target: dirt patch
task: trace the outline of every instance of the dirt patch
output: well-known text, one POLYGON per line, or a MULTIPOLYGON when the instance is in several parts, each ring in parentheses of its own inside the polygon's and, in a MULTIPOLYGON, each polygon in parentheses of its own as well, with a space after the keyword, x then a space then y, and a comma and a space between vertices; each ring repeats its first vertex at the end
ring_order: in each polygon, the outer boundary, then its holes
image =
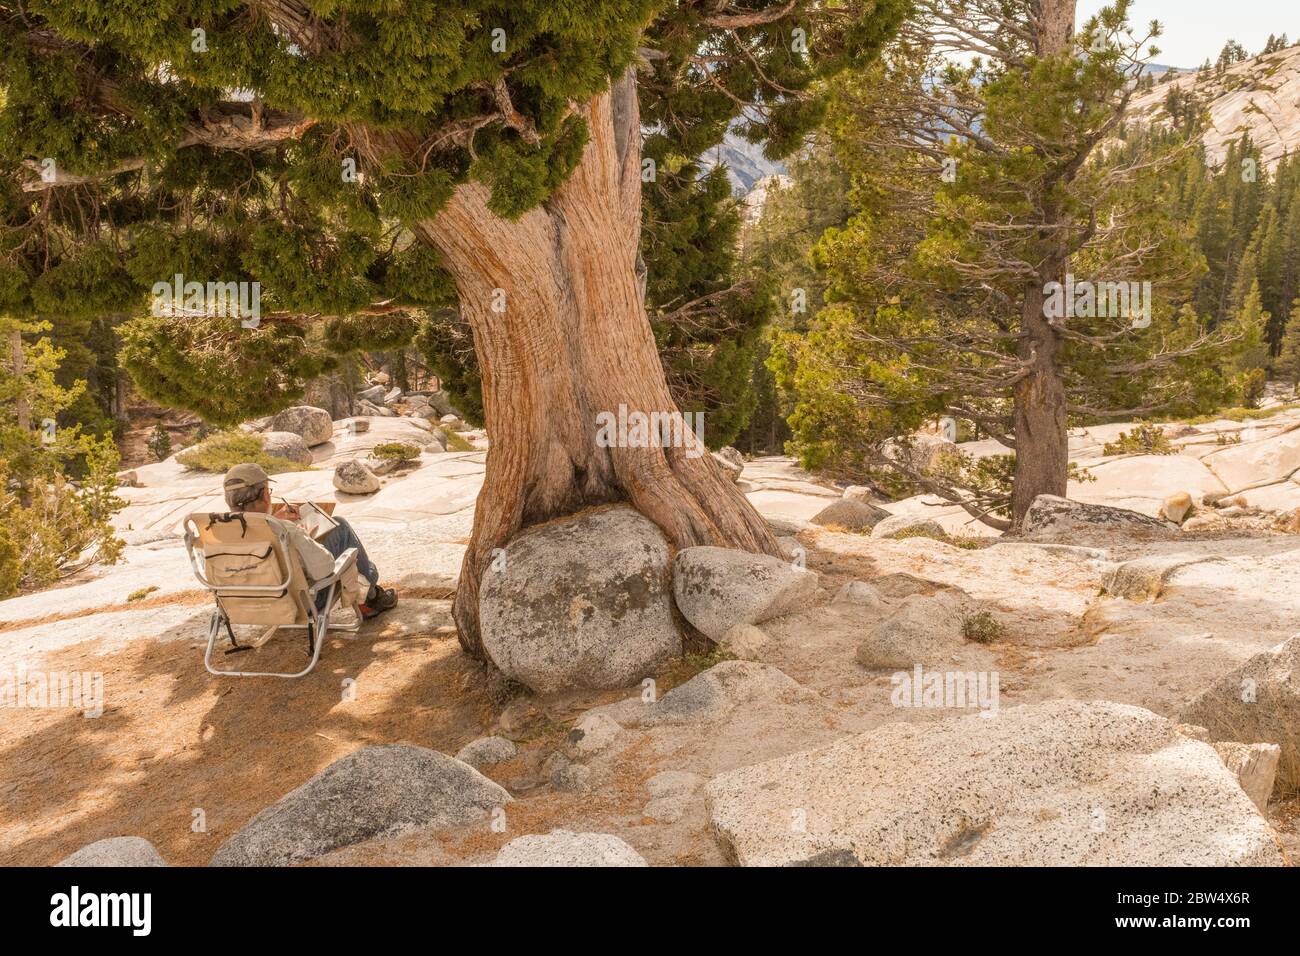
MULTIPOLYGON (((215 678, 201 667, 203 627, 197 624, 194 642, 138 640, 112 653, 100 653, 92 640, 50 654, 40 665, 45 671, 102 672, 105 709, 98 719, 67 710, 14 709, 7 712, 0 733, 0 764, 8 770, 0 789, 0 864, 48 865, 96 839, 134 834, 151 840, 170 864, 205 865, 219 845, 256 814, 336 759, 367 743, 407 742, 453 754, 495 720, 494 708, 478 681, 466 678, 478 666, 461 653, 453 634, 412 633, 398 625, 369 626, 357 637, 330 639, 313 674, 297 680, 215 678), (355 699, 345 699, 344 679, 354 680, 355 699)), ((280 653, 302 657, 298 640, 275 638, 280 653)), ((449 607, 439 608, 449 623, 449 607)))

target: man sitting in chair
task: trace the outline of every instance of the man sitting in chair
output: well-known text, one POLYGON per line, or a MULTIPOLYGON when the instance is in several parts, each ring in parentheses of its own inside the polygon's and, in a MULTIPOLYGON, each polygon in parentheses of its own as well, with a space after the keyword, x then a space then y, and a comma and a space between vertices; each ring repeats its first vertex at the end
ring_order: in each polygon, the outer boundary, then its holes
MULTIPOLYGON (((350 524, 340 516, 330 516, 337 525, 317 541, 305 533, 294 521, 300 516, 292 505, 273 509, 270 488, 271 480, 261 467, 253 463, 244 463, 229 469, 224 480, 224 492, 227 503, 232 512, 250 512, 270 515, 269 523, 286 532, 288 539, 300 555, 307 576, 314 582, 332 574, 335 559, 349 548, 357 548, 356 565, 359 572, 369 583, 369 589, 360 606, 364 619, 372 618, 396 605, 397 595, 393 589, 378 586, 379 573, 350 524)), ((323 601, 326 595, 322 592, 317 599, 323 601)))

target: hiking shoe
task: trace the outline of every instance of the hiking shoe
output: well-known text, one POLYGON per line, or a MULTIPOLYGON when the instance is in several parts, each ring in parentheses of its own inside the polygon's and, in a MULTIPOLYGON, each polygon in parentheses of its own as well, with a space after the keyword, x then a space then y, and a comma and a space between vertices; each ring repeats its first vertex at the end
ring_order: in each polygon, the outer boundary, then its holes
POLYGON ((397 594, 394 589, 375 586, 360 606, 363 619, 367 620, 373 618, 395 606, 398 602, 397 594))

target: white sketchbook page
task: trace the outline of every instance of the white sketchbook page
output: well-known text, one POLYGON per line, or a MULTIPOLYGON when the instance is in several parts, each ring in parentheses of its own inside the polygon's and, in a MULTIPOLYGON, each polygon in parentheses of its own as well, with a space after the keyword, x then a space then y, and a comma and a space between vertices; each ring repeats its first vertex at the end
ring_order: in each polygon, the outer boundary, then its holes
POLYGON ((299 522, 304 531, 312 538, 318 540, 335 528, 338 524, 330 516, 310 502, 306 502, 299 507, 300 517, 299 522))

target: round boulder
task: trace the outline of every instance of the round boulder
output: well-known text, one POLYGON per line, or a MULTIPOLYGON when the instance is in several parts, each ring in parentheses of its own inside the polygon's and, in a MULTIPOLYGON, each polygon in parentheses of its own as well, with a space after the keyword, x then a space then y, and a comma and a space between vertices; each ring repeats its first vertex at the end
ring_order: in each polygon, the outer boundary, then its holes
POLYGON ((305 440, 298 434, 288 431, 269 431, 262 433, 262 446, 265 453, 272 456, 283 458, 301 465, 311 465, 313 458, 305 440))
POLYGON ((370 494, 379 490, 381 485, 379 478, 361 461, 354 459, 340 463, 337 467, 333 477, 333 484, 335 488, 342 492, 350 494, 370 494))
POLYGON ((220 846, 210 864, 214 866, 282 866, 303 862, 340 848, 416 829, 438 829, 475 823, 512 800, 508 792, 466 764, 446 755, 411 744, 367 745, 339 759, 256 816, 220 846))
POLYGON ((650 865, 631 846, 616 836, 599 833, 578 833, 556 829, 545 835, 527 835, 511 841, 503 847, 492 865, 496 867, 644 867, 650 865))
POLYGON ((56 864, 60 867, 163 867, 167 865, 152 843, 140 837, 124 836, 99 840, 80 849, 56 864))
POLYGON ((946 534, 941 526, 933 519, 915 515, 891 515, 881 520, 872 529, 872 538, 895 538, 918 537, 945 538, 946 534))
POLYGON ((820 526, 838 528, 856 532, 869 531, 882 521, 890 517, 889 512, 859 498, 844 497, 834 501, 810 520, 820 526))
POLYGON ((488 565, 480 588, 480 623, 484 649, 503 673, 541 693, 573 688, 614 688, 636 683, 681 650, 681 638, 673 619, 669 545, 657 527, 630 507, 618 506, 556 521, 525 531, 488 565))
POLYGON ((333 421, 328 411, 313 406, 299 405, 285 409, 274 416, 270 424, 271 431, 287 431, 301 436, 309 447, 329 441, 333 433, 333 421))

